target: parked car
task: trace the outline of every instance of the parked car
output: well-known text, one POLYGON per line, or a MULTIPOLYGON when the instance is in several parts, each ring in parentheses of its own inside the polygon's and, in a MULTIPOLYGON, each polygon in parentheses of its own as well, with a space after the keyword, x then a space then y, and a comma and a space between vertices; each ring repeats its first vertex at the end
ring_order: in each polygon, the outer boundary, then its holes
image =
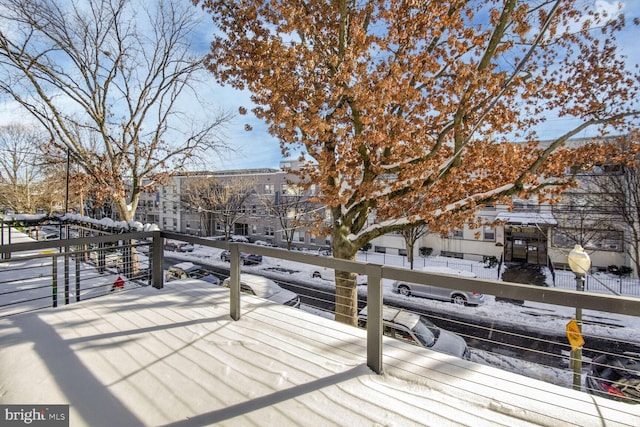
MULTIPOLYGON (((262 263, 262 259, 263 259, 262 255, 254 254, 244 252, 240 252, 240 257, 243 265, 253 265, 262 263)), ((231 254, 229 250, 224 250, 221 254, 220 259, 225 262, 230 262, 231 254)))
POLYGON ((267 241, 259 240, 257 240, 252 243, 259 246, 272 247, 277 247, 279 246, 271 242, 267 241))
POLYGON ((100 249, 89 252, 89 259, 94 265, 98 265, 100 254, 104 254, 104 267, 111 268, 120 268, 123 263, 123 259, 122 254, 118 251, 109 250, 105 249, 100 249))
POLYGON ((60 239, 60 236, 58 232, 52 232, 50 233, 42 232, 38 235, 38 239, 41 240, 56 240, 60 239))
MULTIPOLYGON (((318 278, 334 282, 335 280, 335 269, 329 268, 314 266, 311 275, 312 278, 318 278)), ((356 279, 357 285, 367 285, 367 276, 362 274, 357 274, 356 279)))
POLYGON ((184 262, 173 265, 169 268, 165 276, 167 281, 190 278, 202 280, 219 286, 220 282, 217 276, 214 275, 210 272, 204 269, 199 265, 194 264, 190 262, 184 262))
POLYGON ((323 256, 329 256, 327 257, 333 256, 333 252, 331 247, 329 246, 323 246, 318 248, 318 255, 323 256))
POLYGON ((50 226, 44 226, 36 230, 32 230, 32 237, 37 239, 41 241, 46 240, 55 240, 60 239, 60 232, 59 228, 50 226))
MULTIPOLYGON (((272 280, 265 277, 251 274, 241 273, 241 292, 247 293, 277 303, 297 308, 300 306, 300 299, 298 295, 291 291, 284 289, 278 285, 272 280)), ((230 278, 226 278, 221 286, 230 287, 230 278)))
MULTIPOLYGON (((482 293, 457 290, 444 287, 438 287, 429 285, 412 283, 403 281, 397 281, 393 283, 393 291, 405 296, 416 296, 445 301, 449 301, 456 304, 467 305, 479 305, 484 303, 484 296, 482 293)), ((422 271, 468 277, 476 277, 475 273, 452 269, 447 267, 423 267, 422 271)))
POLYGON ((626 354, 622 355, 602 354, 593 359, 590 366, 585 380, 587 391, 592 394, 630 403, 640 403, 640 354, 626 354))
MULTIPOLYGON (((383 306, 383 331, 384 335, 405 341, 415 345, 419 345, 433 350, 439 352, 468 360, 470 359, 470 352, 464 339, 460 336, 456 334, 438 327, 425 317, 416 313, 411 312, 393 307, 383 306)), ((367 318, 367 307, 363 307, 358 316, 358 326, 366 328, 367 318)))
POLYGON ((166 250, 178 252, 191 252, 194 250, 194 246, 192 244, 184 242, 168 241, 164 244, 164 249, 166 250))

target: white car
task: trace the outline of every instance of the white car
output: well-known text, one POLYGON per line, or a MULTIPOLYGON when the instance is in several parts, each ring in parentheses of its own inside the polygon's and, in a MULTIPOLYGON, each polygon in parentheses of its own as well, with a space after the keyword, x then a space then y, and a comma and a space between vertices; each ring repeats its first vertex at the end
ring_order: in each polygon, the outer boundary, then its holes
MULTIPOLYGON (((320 267, 318 266, 313 266, 313 269, 311 275, 312 278, 317 278, 328 281, 335 282, 335 270, 331 268, 320 267)), ((362 274, 357 274, 356 281, 357 285, 367 285, 367 276, 362 274)))
MULTIPOLYGON (((300 306, 300 298, 296 293, 282 288, 272 280, 262 276, 243 273, 241 275, 241 292, 247 293, 277 303, 297 308, 300 306)), ((230 278, 226 278, 221 285, 230 288, 230 278)))
MULTIPOLYGON (((440 287, 403 281, 395 281, 393 284, 393 292, 398 293, 404 296, 414 296, 446 301, 462 305, 471 305, 475 306, 484 304, 485 300, 483 293, 456 290, 444 287, 440 287)), ((474 278, 476 277, 475 273, 445 267, 429 266, 421 269, 421 271, 458 276, 474 278)))
POLYGON ((192 244, 184 242, 172 241, 167 241, 164 245, 164 249, 169 251, 184 252, 193 252, 194 248, 192 244))
MULTIPOLYGON (((468 360, 470 359, 470 352, 464 339, 460 336, 456 334, 438 327, 425 317, 419 314, 393 307, 383 306, 383 333, 388 336, 408 342, 412 344, 422 346, 443 353, 468 360)), ((358 326, 366 328, 367 318, 367 307, 363 307, 358 316, 358 326)))
POLYGON ((190 262, 181 262, 170 267, 166 274, 166 280, 169 281, 190 278, 202 280, 219 286, 220 282, 218 278, 210 272, 204 269, 199 265, 194 264, 190 262))
MULTIPOLYGON (((104 267, 111 268, 111 267, 116 268, 122 265, 123 261, 123 258, 121 253, 117 251, 112 251, 101 249, 104 254, 104 267)), ((90 251, 89 254, 89 259, 94 265, 98 265, 99 259, 99 255, 98 251, 90 251)))

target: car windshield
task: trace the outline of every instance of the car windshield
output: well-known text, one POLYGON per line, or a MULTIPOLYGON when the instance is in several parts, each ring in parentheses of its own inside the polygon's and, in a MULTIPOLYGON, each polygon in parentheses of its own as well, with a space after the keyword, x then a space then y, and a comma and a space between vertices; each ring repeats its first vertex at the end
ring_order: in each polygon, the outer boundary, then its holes
POLYGON ((416 336, 421 342, 425 347, 432 347, 436 342, 440 334, 440 330, 432 323, 423 317, 420 317, 420 321, 417 322, 413 329, 413 331, 416 336))
POLYGON ((198 269, 187 273, 190 278, 194 278, 196 279, 204 277, 208 275, 209 273, 206 271, 202 269, 198 269))

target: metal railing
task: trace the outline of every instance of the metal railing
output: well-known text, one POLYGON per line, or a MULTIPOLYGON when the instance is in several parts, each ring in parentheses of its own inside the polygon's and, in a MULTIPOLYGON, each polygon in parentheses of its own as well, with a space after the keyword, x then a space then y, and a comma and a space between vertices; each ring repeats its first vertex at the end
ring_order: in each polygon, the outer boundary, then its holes
MULTIPOLYGON (((54 241, 26 242, 0 246, 0 269, 12 269, 16 280, 0 282, 0 316, 15 314, 21 304, 27 311, 58 305, 63 294, 65 304, 110 293, 119 277, 124 282, 118 291, 144 286, 164 287, 165 262, 164 243, 167 239, 185 242, 204 248, 230 251, 230 261, 226 273, 230 278, 230 317, 238 321, 242 316, 240 280, 245 268, 241 254, 248 252, 283 261, 335 271, 345 271, 366 276, 366 286, 359 288, 359 308, 367 304, 367 365, 376 372, 383 372, 383 304, 392 304, 433 319, 438 325, 457 330, 473 348, 500 345, 504 352, 523 354, 531 353, 542 359, 549 359, 548 365, 559 365, 568 359, 569 346, 562 332, 544 326, 534 332, 527 326, 508 324, 508 320, 485 319, 467 310, 456 310, 455 304, 421 306, 417 298, 392 295, 385 291, 385 282, 400 281, 436 286, 445 284, 447 288, 516 300, 629 316, 636 318, 640 315, 640 298, 582 292, 571 289, 549 288, 484 279, 477 279, 417 271, 395 266, 367 262, 341 260, 314 254, 242 243, 233 243, 168 232, 154 231, 77 238, 54 241), (40 269, 30 275, 20 273, 20 264, 28 259, 40 262, 40 269), (107 265, 107 254, 117 250, 122 256, 121 265, 107 265), (140 253, 145 253, 145 262, 135 259, 140 253), (25 296, 21 302, 16 297, 22 292, 25 296), (97 254, 91 262, 91 252, 97 254)), ((583 354, 593 356, 605 352, 640 351, 640 342, 608 342, 606 337, 585 333, 589 346, 583 354)), ((282 279, 288 273, 277 273, 272 269, 259 272, 302 292, 306 284, 282 279)), ((526 305, 522 309, 540 316, 544 313, 526 305)), ((324 291, 328 297, 336 291, 329 287, 324 291)), ((202 264, 207 264, 207 258, 202 258, 202 264)))

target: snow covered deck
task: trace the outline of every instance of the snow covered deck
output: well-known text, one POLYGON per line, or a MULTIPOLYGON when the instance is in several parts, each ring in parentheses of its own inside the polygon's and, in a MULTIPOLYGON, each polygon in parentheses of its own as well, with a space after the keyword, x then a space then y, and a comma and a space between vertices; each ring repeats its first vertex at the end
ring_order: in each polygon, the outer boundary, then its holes
POLYGON ((596 426, 640 425, 640 407, 602 399, 489 367, 449 357, 393 340, 384 341, 384 375, 376 375, 366 367, 366 332, 299 310, 242 295, 242 319, 234 322, 229 316, 229 290, 193 280, 170 282, 163 289, 141 288, 66 306, 0 319, 0 404, 70 404, 70 426, 199 426, 213 424, 234 426, 427 425, 519 426, 536 425, 559 426, 565 425, 596 426))

